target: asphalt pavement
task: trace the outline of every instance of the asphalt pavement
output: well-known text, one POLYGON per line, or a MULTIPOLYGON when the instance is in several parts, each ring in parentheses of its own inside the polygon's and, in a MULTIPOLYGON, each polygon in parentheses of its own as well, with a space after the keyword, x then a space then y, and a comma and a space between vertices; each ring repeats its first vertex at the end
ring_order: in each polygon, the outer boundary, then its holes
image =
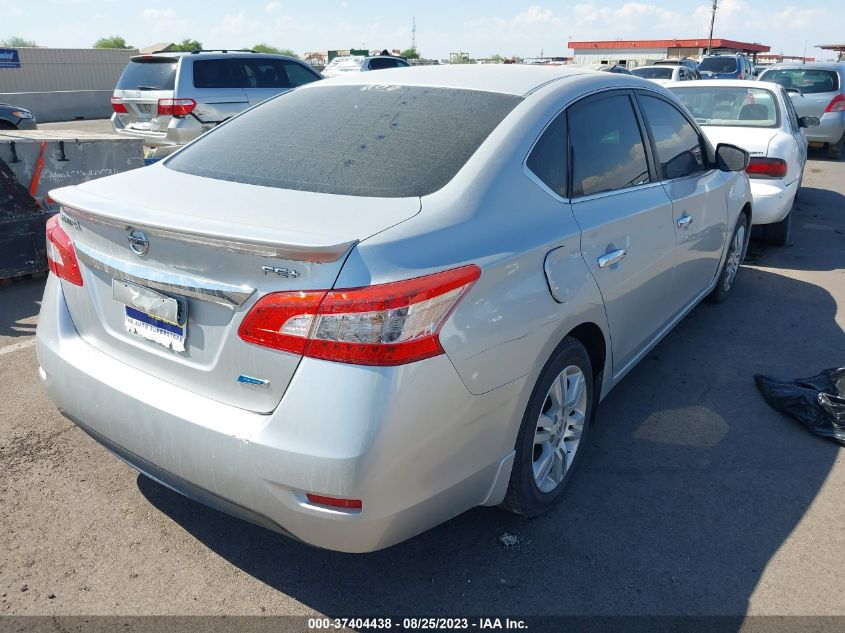
POLYGON ((754 387, 755 372, 798 378, 845 361, 845 162, 830 162, 814 151, 807 167, 788 248, 753 247, 726 304, 701 304, 616 388, 602 405, 589 454, 559 509, 530 522, 491 507, 472 510, 410 541, 370 555, 346 555, 314 549, 194 503, 135 473, 56 412, 40 386, 32 342, 43 280, 25 280, 0 289, 0 614, 324 614, 330 616, 513 614, 524 615, 845 615, 845 451, 769 408, 754 387))

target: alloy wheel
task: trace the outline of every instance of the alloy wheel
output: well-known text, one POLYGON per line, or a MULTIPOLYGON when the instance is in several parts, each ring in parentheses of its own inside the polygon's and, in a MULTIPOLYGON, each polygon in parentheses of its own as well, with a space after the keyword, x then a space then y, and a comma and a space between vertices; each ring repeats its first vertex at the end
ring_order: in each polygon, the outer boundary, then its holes
POLYGON ((574 459, 580 443, 586 421, 587 401, 587 389, 585 376, 579 367, 570 365, 559 374, 552 383, 544 401, 535 429, 532 466, 535 484, 542 493, 552 492, 562 482, 574 459))

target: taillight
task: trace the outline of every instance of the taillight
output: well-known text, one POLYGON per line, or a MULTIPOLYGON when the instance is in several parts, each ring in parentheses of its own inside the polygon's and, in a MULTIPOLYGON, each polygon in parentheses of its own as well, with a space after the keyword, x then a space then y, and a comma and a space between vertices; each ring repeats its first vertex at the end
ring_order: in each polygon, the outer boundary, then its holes
POLYGON ((845 94, 839 93, 832 99, 825 109, 825 113, 836 112, 840 112, 845 111, 845 94))
POLYGON ((112 96, 111 101, 112 108, 115 113, 122 114, 128 113, 126 107, 121 98, 112 96))
POLYGON ((786 176, 787 172, 787 164, 783 159, 760 157, 752 157, 746 170, 749 177, 754 178, 782 178, 786 176))
POLYGON ((197 106, 195 99, 185 98, 176 99, 168 98, 163 98, 158 100, 157 112, 159 116, 165 115, 174 116, 184 116, 190 114, 197 106))
POLYGON ((83 286, 83 281, 74 247, 70 238, 59 223, 59 214, 52 216, 46 223, 47 258, 50 271, 59 277, 77 286, 83 286))
POLYGON ((418 278, 361 288, 334 290, 271 293, 259 300, 246 316, 239 329, 240 338, 248 342, 309 357, 354 364, 387 366, 405 364, 444 353, 439 338, 440 329, 457 304, 480 276, 480 267, 471 265, 418 278))

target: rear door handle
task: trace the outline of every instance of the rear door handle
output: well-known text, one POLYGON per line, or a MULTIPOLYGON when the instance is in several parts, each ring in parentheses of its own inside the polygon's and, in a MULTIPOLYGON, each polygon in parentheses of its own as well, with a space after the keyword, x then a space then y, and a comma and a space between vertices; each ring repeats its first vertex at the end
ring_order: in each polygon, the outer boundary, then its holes
POLYGON ((693 218, 686 214, 681 217, 677 219, 676 224, 679 229, 683 228, 689 225, 693 222, 693 218))
POLYGON ((623 249, 618 249, 606 253, 598 258, 598 266, 601 268, 605 268, 614 265, 623 259, 626 255, 626 251, 623 249))

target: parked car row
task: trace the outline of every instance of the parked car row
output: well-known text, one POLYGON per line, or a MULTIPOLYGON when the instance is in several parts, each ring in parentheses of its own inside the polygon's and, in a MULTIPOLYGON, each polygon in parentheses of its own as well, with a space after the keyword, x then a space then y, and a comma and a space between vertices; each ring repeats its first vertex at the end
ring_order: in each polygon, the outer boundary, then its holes
MULTIPOLYGON (((530 517, 561 503, 563 492, 590 448, 590 433, 600 401, 701 300, 726 301, 738 276, 756 209, 748 176, 749 152, 719 139, 715 144, 675 94, 652 82, 622 73, 521 65, 454 65, 346 73, 331 80, 306 82, 233 117, 156 165, 50 192, 62 209, 47 225, 51 268, 39 319, 37 353, 43 385, 59 409, 100 443, 146 475, 196 500, 320 547, 361 553, 390 546, 477 505, 498 505, 530 517)), ((200 111, 201 90, 247 92, 255 86, 196 87, 196 79, 221 76, 196 70, 203 55, 184 55, 169 61, 138 61, 140 79, 120 99, 140 115, 163 99, 196 101, 188 117, 200 111)), ((238 83, 265 64, 263 56, 239 58, 238 83)), ((767 91, 747 92, 769 106, 767 91)))

